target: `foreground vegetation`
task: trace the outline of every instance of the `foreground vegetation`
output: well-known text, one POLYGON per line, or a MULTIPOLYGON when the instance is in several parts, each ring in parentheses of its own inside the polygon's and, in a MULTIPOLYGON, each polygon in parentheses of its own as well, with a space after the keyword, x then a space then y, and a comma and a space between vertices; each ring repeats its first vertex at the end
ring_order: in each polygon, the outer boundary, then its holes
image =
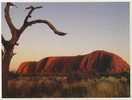
POLYGON ((28 75, 23 76, 13 75, 14 78, 10 78, 8 81, 8 97, 12 97, 17 98, 15 97, 22 98, 26 98, 31 97, 29 98, 40 97, 42 98, 47 97, 129 97, 130 95, 130 85, 128 79, 125 77, 117 77, 109 76, 105 77, 103 76, 99 78, 89 79, 71 80, 69 79, 65 76, 26 76, 28 75))

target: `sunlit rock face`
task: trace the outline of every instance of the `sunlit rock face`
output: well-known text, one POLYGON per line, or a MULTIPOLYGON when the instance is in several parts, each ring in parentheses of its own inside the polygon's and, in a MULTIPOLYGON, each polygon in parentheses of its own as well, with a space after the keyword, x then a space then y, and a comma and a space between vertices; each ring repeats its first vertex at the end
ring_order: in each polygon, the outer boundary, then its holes
MULTIPOLYGON (((43 68, 41 72, 41 73, 46 72, 50 72, 48 73, 52 72, 51 73, 57 72, 60 73, 65 73, 69 71, 75 70, 79 70, 79 67, 82 60, 83 56, 69 56, 65 57, 50 57, 46 58, 48 59, 45 65, 44 67, 43 65, 43 68)), ((43 61, 42 62, 43 64, 43 61)))
POLYGON ((17 73, 28 74, 34 73, 36 69, 37 62, 35 61, 28 61, 30 62, 26 61, 28 62, 22 62, 24 63, 20 64, 19 68, 17 69, 17 73))
POLYGON ((120 57, 112 53, 101 50, 98 50, 91 53, 85 55, 77 56, 71 56, 53 57, 49 57, 39 60, 41 61, 35 62, 25 62, 20 65, 17 71, 17 72, 22 73, 42 73, 40 74, 47 73, 60 73, 64 74, 70 72, 77 72, 77 73, 81 72, 92 73, 90 72, 99 73, 106 73, 108 74, 119 73, 130 70, 129 69, 129 65, 120 57))

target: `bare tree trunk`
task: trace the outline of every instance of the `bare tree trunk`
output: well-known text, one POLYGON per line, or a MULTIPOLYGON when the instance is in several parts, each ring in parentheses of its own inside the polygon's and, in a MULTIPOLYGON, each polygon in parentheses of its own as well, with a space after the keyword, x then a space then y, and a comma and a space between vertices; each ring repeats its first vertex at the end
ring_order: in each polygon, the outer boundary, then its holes
POLYGON ((12 55, 12 51, 7 51, 4 55, 2 61, 2 97, 5 98, 7 97, 8 89, 8 79, 9 67, 11 60, 13 56, 12 55))

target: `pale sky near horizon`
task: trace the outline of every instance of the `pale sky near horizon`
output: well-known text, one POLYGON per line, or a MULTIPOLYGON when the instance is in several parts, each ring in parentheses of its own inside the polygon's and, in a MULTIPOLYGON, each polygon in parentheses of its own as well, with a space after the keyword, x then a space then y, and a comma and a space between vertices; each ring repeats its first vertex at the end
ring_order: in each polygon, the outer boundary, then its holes
MULTIPOLYGON (((12 7, 11 10, 11 16, 13 20, 13 22, 18 28, 22 24, 25 17, 28 11, 24 9, 26 7, 32 5, 37 6, 41 5, 44 7, 41 9, 37 10, 33 12, 31 20, 37 19, 39 18, 43 19, 47 19, 55 25, 58 30, 68 33, 66 36, 62 37, 56 35, 52 32, 48 26, 41 24, 37 24, 32 26, 25 30, 22 36, 19 41, 19 46, 15 48, 15 50, 16 54, 12 60, 10 67, 10 70, 16 70, 20 64, 21 62, 28 61, 37 61, 45 57, 50 56, 63 56, 80 55, 87 54, 95 50, 104 50, 115 53, 116 54, 123 58, 125 61, 129 62, 129 3, 125 2, 119 3, 104 3, 102 2, 98 3, 94 2, 96 3, 17 3, 15 4, 19 7, 18 8, 12 7)), ((6 39, 10 39, 11 35, 8 27, 6 23, 4 18, 4 14, 3 9, 4 11, 5 4, 2 4, 2 32, 4 36, 6 39)))

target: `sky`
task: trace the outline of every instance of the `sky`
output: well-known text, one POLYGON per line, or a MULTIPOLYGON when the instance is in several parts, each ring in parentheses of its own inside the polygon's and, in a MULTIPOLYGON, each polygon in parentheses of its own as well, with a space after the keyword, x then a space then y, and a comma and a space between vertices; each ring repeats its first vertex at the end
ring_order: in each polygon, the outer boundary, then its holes
MULTIPOLYGON (((44 7, 33 12, 32 17, 30 20, 41 19, 46 19, 50 21, 59 30, 67 33, 67 35, 62 37, 55 34, 53 32, 47 25, 43 24, 39 24, 33 25, 25 30, 20 38, 18 42, 19 46, 15 47, 14 51, 16 54, 13 58, 10 65, 10 70, 16 70, 21 63, 25 61, 38 61, 43 58, 50 56, 73 56, 87 54, 96 50, 105 50, 116 54, 123 58, 123 59, 129 63, 129 3, 125 2, 119 2, 111 3, 113 2, 102 3, 96 2, 92 3, 89 2, 85 3, 14 3, 16 4, 18 8, 12 7, 10 12, 12 20, 15 26, 18 28, 23 24, 23 21, 28 12, 29 11, 24 8, 31 5, 38 6, 42 6, 44 7)), ((2 7, 2 34, 8 41, 11 37, 10 31, 6 23, 4 16, 4 9, 5 5, 3 2, 2 7)))

